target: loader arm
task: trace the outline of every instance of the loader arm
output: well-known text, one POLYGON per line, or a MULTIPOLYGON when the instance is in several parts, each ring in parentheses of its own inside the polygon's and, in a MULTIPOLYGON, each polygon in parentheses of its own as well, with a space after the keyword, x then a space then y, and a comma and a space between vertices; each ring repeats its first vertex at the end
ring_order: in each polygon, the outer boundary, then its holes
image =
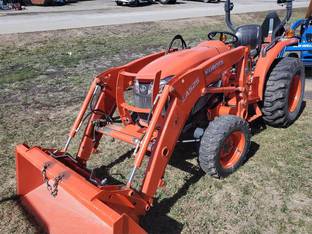
MULTIPOLYGON (((228 70, 234 65, 238 65, 241 69, 239 72, 240 80, 246 83, 247 74, 240 71, 245 71, 245 67, 244 65, 247 60, 247 52, 245 47, 239 47, 228 52, 223 53, 218 56, 212 58, 195 68, 189 71, 177 78, 166 86, 161 98, 169 100, 170 98, 170 105, 164 117, 164 121, 156 115, 153 115, 150 126, 154 126, 154 122, 159 130, 157 139, 151 155, 141 189, 142 193, 149 198, 152 199, 158 187, 162 184, 164 172, 166 167, 175 147, 177 141, 193 107, 200 97, 208 92, 209 92, 208 85, 217 81, 221 78, 219 74, 228 70), (210 69, 215 67, 216 63, 219 67, 212 71, 210 69), (168 92, 168 97, 166 99, 164 95, 168 92), (207 71, 211 71, 211 73, 207 73, 207 71)), ((142 147, 142 149, 150 143, 151 139, 147 138, 142 147)), ((147 152, 139 151, 136 157, 139 158, 147 152)), ((155 112, 158 110, 160 111, 165 107, 162 105, 156 107, 155 112)), ((154 131, 156 130, 153 128, 148 128, 147 132, 154 131)), ((224 92, 221 88, 219 92, 224 92)))

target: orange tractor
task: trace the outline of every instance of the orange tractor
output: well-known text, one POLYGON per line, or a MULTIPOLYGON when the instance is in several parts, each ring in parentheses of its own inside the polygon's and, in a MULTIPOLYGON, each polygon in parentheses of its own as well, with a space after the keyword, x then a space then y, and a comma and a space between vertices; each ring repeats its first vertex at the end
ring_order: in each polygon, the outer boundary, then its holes
POLYGON ((153 198, 157 189, 164 185, 164 172, 177 142, 189 137, 188 141, 200 142, 198 161, 200 166, 206 173, 219 178, 228 176, 244 162, 250 146, 250 134, 249 123, 261 117, 267 124, 276 127, 288 127, 298 118, 303 101, 304 89, 304 71, 302 63, 295 57, 277 58, 284 47, 298 43, 297 38, 288 38, 284 26, 291 16, 292 1, 284 1, 287 5, 287 15, 281 22, 276 13, 270 13, 262 25, 246 25, 234 27, 230 18, 230 13, 233 8, 231 1, 227 0, 225 6, 227 24, 233 32, 215 31, 208 34, 208 39, 189 49, 182 37, 178 35, 173 39, 167 51, 152 54, 119 67, 115 67, 98 75, 93 82, 70 132, 65 148, 59 150, 18 145, 16 149, 17 191, 23 204, 43 226, 49 233, 147 233, 139 224, 139 220, 153 205, 153 198), (134 165, 127 180, 122 184, 112 184, 108 178, 97 178, 87 164, 91 154, 95 152, 103 135, 109 136, 131 144, 134 148, 133 153, 134 165), (67 153, 70 143, 86 120, 85 128, 78 152, 74 155, 67 153), (138 178, 138 170, 144 170, 144 178, 138 178), (172 47, 176 41, 181 41, 181 48, 172 47), (143 167, 142 161, 147 155, 148 164, 143 167), (142 183, 135 189, 135 185, 142 179, 142 183))

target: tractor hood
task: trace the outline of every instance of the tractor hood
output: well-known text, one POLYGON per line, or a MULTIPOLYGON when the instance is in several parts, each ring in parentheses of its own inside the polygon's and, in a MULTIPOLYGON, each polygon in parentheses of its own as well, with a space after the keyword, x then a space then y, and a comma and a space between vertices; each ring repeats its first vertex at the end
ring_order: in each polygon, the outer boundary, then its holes
POLYGON ((140 70, 137 75, 137 79, 141 80, 142 79, 147 79, 143 77, 151 77, 151 75, 155 74, 161 70, 161 79, 171 76, 178 76, 184 73, 190 69, 194 68, 205 61, 223 52, 226 49, 223 43, 223 49, 216 47, 209 47, 205 44, 203 45, 201 44, 197 46, 190 49, 187 49, 170 53, 159 58, 150 63, 140 70))

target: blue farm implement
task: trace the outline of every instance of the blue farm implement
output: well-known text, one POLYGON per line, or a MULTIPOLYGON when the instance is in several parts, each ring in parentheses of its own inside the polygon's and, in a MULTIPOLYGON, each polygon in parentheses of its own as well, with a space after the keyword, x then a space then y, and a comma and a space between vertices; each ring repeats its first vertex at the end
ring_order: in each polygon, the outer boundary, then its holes
POLYGON ((311 15, 312 11, 312 1, 311 1, 304 19, 300 19, 296 21, 291 25, 290 32, 294 34, 294 36, 298 38, 299 40, 298 44, 288 46, 282 51, 281 56, 282 57, 293 57, 300 58, 306 67, 312 67, 312 19, 311 15))

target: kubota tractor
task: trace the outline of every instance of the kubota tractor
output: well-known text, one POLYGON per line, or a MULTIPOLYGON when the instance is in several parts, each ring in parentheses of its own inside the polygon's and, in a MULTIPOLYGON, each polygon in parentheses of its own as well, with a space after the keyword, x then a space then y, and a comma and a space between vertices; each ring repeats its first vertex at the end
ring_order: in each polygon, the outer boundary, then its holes
POLYGON ((122 66, 112 68, 98 75, 93 82, 70 132, 64 149, 53 149, 18 145, 16 149, 17 191, 21 198, 22 203, 41 223, 46 230, 51 233, 129 233, 133 234, 146 233, 138 224, 139 220, 153 205, 153 198, 157 189, 164 184, 164 172, 177 142, 189 135, 193 141, 200 141, 199 154, 199 165, 206 173, 219 178, 226 177, 236 170, 245 161, 250 145, 250 134, 249 123, 261 117, 267 124, 276 127, 288 127, 298 118, 304 96, 304 75, 303 64, 299 59, 291 57, 277 58, 284 47, 298 42, 297 38, 285 38, 283 27, 291 15, 292 1, 286 0, 287 8, 287 16, 281 21, 275 13, 270 13, 262 25, 245 25, 234 27, 230 18, 230 12, 233 8, 231 1, 227 0, 225 6, 227 24, 232 32, 219 31, 209 32, 208 39, 189 49, 181 36, 176 36, 167 50, 141 58, 122 66), (88 161, 92 153, 96 151, 103 135, 118 139, 133 145, 134 166, 124 184, 112 184, 108 178, 97 178, 88 167, 88 161), (67 153, 70 143, 86 120, 86 126, 78 152, 74 155, 67 153), (177 39, 182 45, 180 49, 171 47, 177 39), (139 179, 143 179, 139 189, 133 186, 139 179), (138 170, 144 170, 144 178, 138 178, 138 170), (148 165, 143 167, 142 161, 147 154, 148 165))

